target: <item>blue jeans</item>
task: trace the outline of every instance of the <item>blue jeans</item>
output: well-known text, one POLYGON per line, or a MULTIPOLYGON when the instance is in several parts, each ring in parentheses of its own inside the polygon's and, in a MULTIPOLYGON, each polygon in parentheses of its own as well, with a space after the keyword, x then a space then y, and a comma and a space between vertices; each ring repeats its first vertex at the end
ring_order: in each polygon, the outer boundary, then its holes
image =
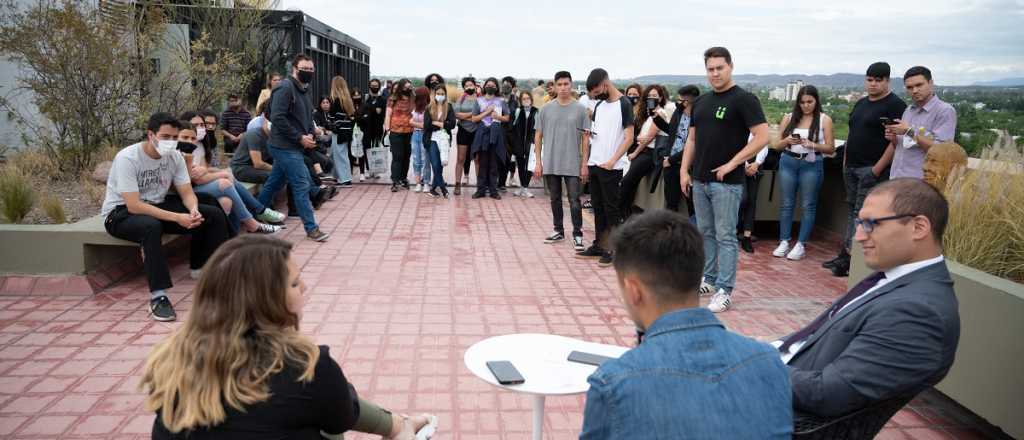
MULTIPOLYGON (((431 182, 431 164, 427 155, 426 146, 424 142, 422 130, 414 130, 411 140, 412 148, 412 162, 414 170, 414 177, 421 178, 422 184, 427 184, 431 182)), ((427 140, 428 143, 433 141, 427 140)))
POLYGON ((317 189, 312 187, 309 172, 306 166, 302 152, 292 148, 280 148, 272 146, 268 146, 269 151, 274 160, 272 171, 262 188, 258 198, 259 202, 264 205, 269 205, 274 195, 288 184, 292 192, 295 205, 306 231, 310 232, 318 227, 315 218, 310 196, 316 194, 317 189))
POLYGON ((338 144, 336 136, 332 136, 331 154, 334 164, 332 173, 338 183, 351 182, 352 178, 351 171, 351 163, 349 157, 349 142, 338 144))
POLYGON ((446 184, 443 178, 443 167, 440 156, 440 152, 438 144, 432 140, 428 143, 426 154, 429 161, 429 167, 425 167, 424 172, 424 182, 427 182, 431 173, 431 167, 433 170, 433 179, 431 183, 432 188, 446 188, 446 184))
POLYGON ((235 232, 239 230, 242 222, 246 221, 261 213, 265 210, 265 205, 261 203, 254 197, 237 181, 232 185, 224 189, 220 188, 220 178, 211 182, 193 187, 195 192, 207 194, 218 199, 225 197, 229 198, 232 202, 231 211, 228 216, 229 224, 235 232))
POLYGON ((780 240, 785 241, 792 239, 792 227, 797 191, 800 193, 802 213, 798 238, 799 243, 806 243, 809 239, 815 222, 817 198, 823 181, 823 161, 820 157, 814 162, 809 162, 784 154, 780 157, 779 171, 781 191, 780 226, 780 240))
POLYGON ((734 288, 738 255, 738 242, 736 235, 739 209, 743 194, 743 185, 718 182, 707 182, 693 181, 692 188, 697 225, 703 237, 703 245, 705 257, 704 276, 706 282, 730 294, 734 288))

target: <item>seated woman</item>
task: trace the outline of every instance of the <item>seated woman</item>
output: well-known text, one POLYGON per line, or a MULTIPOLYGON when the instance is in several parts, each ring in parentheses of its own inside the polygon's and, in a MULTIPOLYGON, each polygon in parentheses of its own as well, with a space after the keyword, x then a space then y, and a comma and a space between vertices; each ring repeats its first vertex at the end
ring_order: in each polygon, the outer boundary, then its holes
POLYGON ((317 346, 299 331, 305 289, 298 266, 291 257, 292 243, 268 237, 245 235, 224 243, 210 259, 194 291, 194 306, 185 324, 154 348, 145 365, 141 386, 147 392, 146 409, 157 413, 151 434, 153 439, 186 439, 193 440, 233 438, 260 439, 280 438, 303 439, 339 438, 343 432, 351 430, 380 435, 387 439, 427 438, 436 428, 437 418, 429 415, 411 416, 395 415, 359 397, 325 346, 317 346))
POLYGON ((183 151, 185 160, 195 192, 199 194, 207 194, 217 199, 228 214, 229 223, 234 233, 243 228, 247 232, 276 233, 283 227, 265 223, 279 223, 286 219, 284 215, 264 206, 244 187, 239 184, 228 171, 208 168, 198 161, 197 152, 202 150, 196 135, 197 128, 189 121, 181 121, 182 127, 178 134, 179 145, 185 145, 193 151, 183 151))

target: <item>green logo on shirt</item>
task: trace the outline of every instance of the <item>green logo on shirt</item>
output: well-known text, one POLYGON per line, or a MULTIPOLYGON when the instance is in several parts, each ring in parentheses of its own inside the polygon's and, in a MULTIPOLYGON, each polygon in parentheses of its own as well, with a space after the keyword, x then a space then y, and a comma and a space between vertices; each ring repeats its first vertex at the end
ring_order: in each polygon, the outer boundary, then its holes
POLYGON ((715 115, 717 119, 724 119, 727 108, 723 106, 720 107, 719 106, 715 115))

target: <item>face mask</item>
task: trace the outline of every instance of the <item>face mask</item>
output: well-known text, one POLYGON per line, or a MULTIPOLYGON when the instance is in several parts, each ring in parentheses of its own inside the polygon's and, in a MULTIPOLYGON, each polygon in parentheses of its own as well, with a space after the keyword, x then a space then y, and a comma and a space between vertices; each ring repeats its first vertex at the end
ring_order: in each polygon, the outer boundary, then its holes
POLYGON ((492 86, 484 87, 484 91, 486 95, 494 95, 498 92, 496 88, 492 86))
POLYGON ((631 103, 631 104, 635 105, 638 101, 639 97, 633 96, 629 96, 628 98, 631 103))
POLYGON ((380 88, 378 87, 370 87, 370 89, 371 93, 376 94, 380 91, 380 88))
POLYGON ((165 157, 175 151, 178 145, 178 140, 159 140, 154 137, 151 141, 159 156, 161 157, 165 157))
POLYGON ((532 103, 533 102, 527 101, 526 101, 522 103, 522 106, 524 110, 530 109, 528 108, 531 107, 532 103))
POLYGON ((597 95, 596 98, 598 100, 607 100, 610 96, 608 92, 597 95))
POLYGON ((196 131, 197 131, 197 141, 201 141, 205 138, 206 132, 206 131, 205 127, 198 127, 196 131))
POLYGON ((439 83, 438 81, 434 80, 429 83, 430 88, 435 88, 439 83))
POLYGON ((508 85, 503 85, 501 88, 502 93, 503 95, 507 95, 512 93, 512 86, 508 85))
POLYGON ((447 96, 441 95, 436 95, 435 97, 435 101, 439 103, 441 103, 445 101, 446 97, 447 96))
POLYGON ((476 91, 474 88, 467 88, 469 89, 465 89, 465 93, 468 95, 475 95, 476 91))
POLYGON ((313 80, 314 72, 299 70, 298 73, 298 80, 303 84, 309 84, 313 80))

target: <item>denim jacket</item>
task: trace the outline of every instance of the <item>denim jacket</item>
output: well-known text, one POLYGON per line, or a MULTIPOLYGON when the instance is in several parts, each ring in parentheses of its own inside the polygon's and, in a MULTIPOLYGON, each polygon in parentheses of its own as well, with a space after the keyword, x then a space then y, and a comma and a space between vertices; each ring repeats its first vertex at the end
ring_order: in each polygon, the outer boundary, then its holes
POLYGON ((788 373, 780 358, 777 350, 768 345, 728 331, 712 313, 704 308, 689 308, 668 313, 657 319, 647 331, 643 342, 618 359, 607 361, 590 376, 581 440, 602 439, 790 439, 792 431, 792 393, 788 373))

